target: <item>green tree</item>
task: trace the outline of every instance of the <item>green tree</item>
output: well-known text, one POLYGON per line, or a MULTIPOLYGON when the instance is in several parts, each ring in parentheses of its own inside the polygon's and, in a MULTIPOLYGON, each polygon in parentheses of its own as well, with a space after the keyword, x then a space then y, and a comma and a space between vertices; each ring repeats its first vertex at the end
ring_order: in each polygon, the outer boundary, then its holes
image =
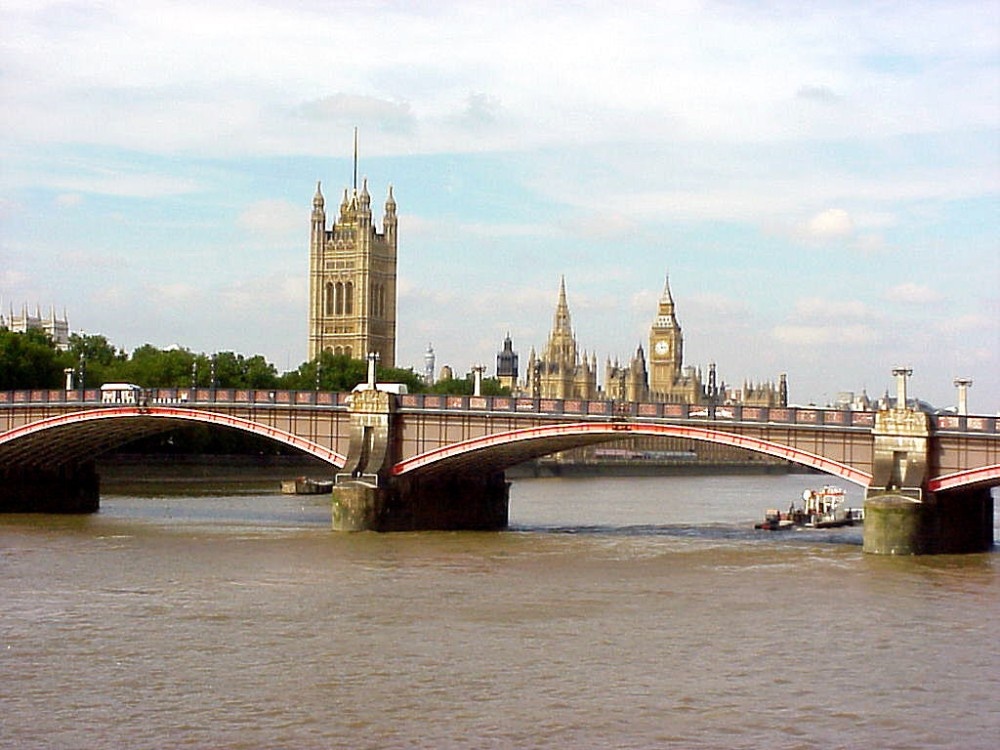
POLYGON ((217 388, 275 388, 279 380, 275 368, 260 355, 247 358, 242 355, 227 351, 218 353, 209 359, 206 375, 209 379, 213 361, 215 371, 217 388))
MULTIPOLYGON (((428 389, 430 393, 453 395, 472 395, 474 391, 474 375, 470 373, 464 378, 457 378, 438 380, 428 389)), ((510 390, 502 386, 496 378, 483 378, 481 382, 481 395, 488 396, 505 396, 510 395, 510 390)))
POLYGON ((311 390, 317 388, 317 366, 319 371, 318 385, 321 390, 338 391, 349 391, 357 384, 365 381, 368 372, 365 363, 343 355, 335 355, 329 352, 323 352, 317 360, 302 363, 297 370, 285 374, 279 381, 280 387, 296 390, 311 390))
POLYGON ((4 329, 0 329, 0 390, 7 390, 41 388, 59 388, 64 386, 64 377, 63 370, 66 365, 67 357, 58 352, 53 342, 47 334, 39 330, 29 330, 24 333, 17 333, 4 329))
POLYGON ((177 348, 166 350, 161 350, 149 344, 145 344, 133 351, 127 368, 128 380, 144 387, 182 387, 191 385, 193 364, 199 360, 198 375, 199 384, 210 377, 207 365, 208 360, 203 356, 199 357, 186 349, 177 348))
POLYGON ((102 335, 89 335, 71 334, 69 341, 69 349, 65 356, 65 366, 75 368, 78 377, 82 366, 85 387, 97 387, 107 382, 120 382, 127 379, 128 354, 123 350, 118 350, 102 335))
MULTIPOLYGON (((320 356, 318 365, 319 373, 319 389, 331 391, 351 391, 356 385, 366 382, 368 373, 366 363, 344 355, 335 355, 329 352, 323 352, 320 356)), ((317 388, 317 360, 301 363, 297 370, 286 373, 278 379, 278 387, 294 390, 311 390, 317 388)), ((406 384, 409 392, 419 392, 424 390, 423 381, 410 369, 388 368, 376 367, 376 381, 406 384)))

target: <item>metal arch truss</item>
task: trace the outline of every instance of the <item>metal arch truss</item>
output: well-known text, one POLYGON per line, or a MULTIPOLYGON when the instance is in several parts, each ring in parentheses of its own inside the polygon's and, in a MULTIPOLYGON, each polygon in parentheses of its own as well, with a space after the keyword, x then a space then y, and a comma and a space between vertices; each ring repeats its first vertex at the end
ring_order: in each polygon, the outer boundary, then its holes
POLYGON ((1000 465, 991 465, 965 470, 937 477, 928 481, 928 491, 935 492, 971 487, 984 486, 1000 486, 1000 465))
POLYGON ((770 441, 701 427, 678 425, 607 423, 590 423, 584 422, 522 429, 472 439, 426 452, 398 463, 393 469, 393 474, 399 476, 419 471, 432 472, 436 466, 462 462, 463 458, 477 456, 480 461, 491 453, 506 453, 509 458, 496 467, 501 468, 552 452, 554 446, 559 450, 636 435, 681 437, 732 446, 780 458, 837 476, 862 487, 869 487, 873 475, 848 465, 808 452, 770 441), (539 446, 533 450, 532 444, 539 446))
POLYGON ((28 424, 0 434, 0 458, 5 453, 18 453, 18 447, 22 445, 31 453, 32 463, 39 463, 41 445, 34 438, 53 430, 65 433, 65 441, 57 441, 55 447, 60 453, 49 457, 52 464, 57 465, 74 456, 87 455, 94 456, 131 440, 161 431, 166 427, 159 424, 163 421, 178 423, 199 423, 232 428, 266 438, 292 447, 337 467, 344 467, 346 457, 321 445, 286 431, 241 418, 210 411, 177 407, 150 406, 98 408, 97 409, 60 415, 28 424), (121 426, 119 430, 108 430, 108 420, 121 426), (90 425, 100 425, 103 429, 92 431, 85 430, 90 425), (73 434, 82 429, 84 433, 74 440, 73 434))

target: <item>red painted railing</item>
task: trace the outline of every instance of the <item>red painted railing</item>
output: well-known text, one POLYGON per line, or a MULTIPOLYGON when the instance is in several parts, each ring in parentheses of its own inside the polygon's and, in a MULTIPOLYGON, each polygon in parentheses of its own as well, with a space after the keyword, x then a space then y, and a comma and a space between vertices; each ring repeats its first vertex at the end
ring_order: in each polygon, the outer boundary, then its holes
MULTIPOLYGON (((608 418, 785 424, 818 427, 869 429, 875 424, 875 412, 837 410, 812 407, 767 407, 732 405, 701 405, 623 402, 610 400, 547 399, 507 396, 463 396, 428 394, 405 394, 397 397, 401 411, 443 411, 537 414, 573 418, 608 418)), ((216 389, 200 388, 155 388, 142 390, 149 405, 174 404, 194 406, 251 404, 261 406, 346 408, 350 392, 268 390, 264 389, 216 389)), ((0 407, 57 404, 103 405, 100 389, 72 390, 51 389, 23 391, 0 391, 0 407)), ((995 416, 931 415, 932 427, 939 432, 994 434, 1000 433, 1000 420, 995 416)))

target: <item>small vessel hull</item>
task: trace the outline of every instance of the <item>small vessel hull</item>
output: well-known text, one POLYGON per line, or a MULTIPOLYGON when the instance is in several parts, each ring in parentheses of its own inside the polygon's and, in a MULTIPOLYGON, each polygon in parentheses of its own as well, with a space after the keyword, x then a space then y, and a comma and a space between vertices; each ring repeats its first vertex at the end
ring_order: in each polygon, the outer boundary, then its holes
POLYGON ((807 490, 803 493, 801 505, 791 504, 787 512, 769 508, 765 513, 764 520, 755 524, 754 528, 764 530, 776 530, 810 528, 825 529, 849 526, 863 523, 864 513, 862 508, 846 508, 846 496, 843 490, 837 487, 826 486, 819 490, 807 490))
POLYGON ((285 480, 281 482, 281 494, 310 495, 318 495, 332 492, 334 481, 316 480, 305 477, 299 477, 293 480, 285 480))

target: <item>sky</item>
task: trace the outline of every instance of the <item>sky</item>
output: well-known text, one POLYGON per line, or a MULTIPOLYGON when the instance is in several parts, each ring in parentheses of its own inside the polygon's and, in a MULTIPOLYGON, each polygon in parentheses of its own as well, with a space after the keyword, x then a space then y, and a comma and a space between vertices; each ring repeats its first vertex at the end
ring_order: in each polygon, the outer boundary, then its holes
POLYGON ((667 275, 685 337, 685 364, 705 370, 713 362, 726 384, 773 381, 787 372, 791 402, 825 404, 844 391, 894 394, 893 367, 912 367, 909 393, 942 408, 956 403, 955 377, 971 377, 970 411, 996 414, 1000 400, 1000 4, 977 2, 626 2, 215 0, 68 2, 6 0, 0 7, 0 307, 67 310, 72 331, 100 334, 128 352, 143 344, 263 355, 283 372, 306 360, 309 218, 318 180, 333 211, 352 181, 354 127, 359 133, 358 175, 368 181, 377 226, 391 184, 399 213, 397 364, 421 371, 427 345, 459 374, 484 363, 489 374, 508 331, 523 363, 546 342, 563 276, 578 344, 602 363, 643 348, 667 275))

